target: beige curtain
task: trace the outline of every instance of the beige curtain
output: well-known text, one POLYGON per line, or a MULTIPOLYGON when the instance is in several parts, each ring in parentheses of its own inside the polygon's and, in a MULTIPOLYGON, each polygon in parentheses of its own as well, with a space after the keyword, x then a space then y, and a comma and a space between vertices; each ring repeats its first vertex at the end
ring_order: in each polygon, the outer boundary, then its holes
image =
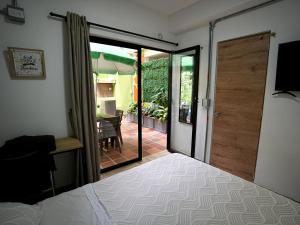
POLYGON ((84 146, 83 163, 83 167, 81 172, 85 175, 85 182, 94 182, 99 180, 100 172, 100 154, 98 149, 96 119, 96 114, 93 79, 92 64, 90 54, 89 30, 85 16, 80 16, 76 14, 67 12, 67 27, 69 55, 70 79, 72 106, 72 114, 75 136, 81 141, 84 146))

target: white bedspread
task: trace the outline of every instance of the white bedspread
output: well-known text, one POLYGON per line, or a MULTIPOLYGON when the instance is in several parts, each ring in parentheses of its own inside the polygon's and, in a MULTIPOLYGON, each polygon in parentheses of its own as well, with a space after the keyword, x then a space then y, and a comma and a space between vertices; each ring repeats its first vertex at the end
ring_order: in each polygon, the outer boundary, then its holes
POLYGON ((113 225, 109 216, 105 210, 101 203, 97 198, 91 184, 82 187, 42 201, 37 205, 40 207, 42 214, 41 222, 40 225, 113 225))
POLYGON ((188 157, 178 154, 171 154, 138 167, 113 176, 93 184, 93 186, 99 199, 106 208, 115 224, 122 225, 205 225, 209 224, 214 225, 236 225, 273 224, 300 225, 300 204, 294 202, 286 198, 230 174, 188 157))

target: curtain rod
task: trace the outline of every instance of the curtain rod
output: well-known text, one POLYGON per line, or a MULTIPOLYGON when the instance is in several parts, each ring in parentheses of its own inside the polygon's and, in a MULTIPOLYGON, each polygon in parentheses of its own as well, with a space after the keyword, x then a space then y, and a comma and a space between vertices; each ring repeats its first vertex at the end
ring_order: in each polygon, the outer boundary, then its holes
MULTIPOLYGON (((168 41, 155 38, 148 36, 136 33, 129 31, 124 30, 116 28, 103 25, 87 21, 87 24, 90 26, 92 26, 104 29, 109 30, 117 31, 118 32, 127 34, 144 38, 149 39, 160 42, 166 43, 172 45, 178 46, 178 43, 168 41)), ((66 16, 65 16, 51 12, 48 14, 52 17, 60 18, 66 20, 66 16)))

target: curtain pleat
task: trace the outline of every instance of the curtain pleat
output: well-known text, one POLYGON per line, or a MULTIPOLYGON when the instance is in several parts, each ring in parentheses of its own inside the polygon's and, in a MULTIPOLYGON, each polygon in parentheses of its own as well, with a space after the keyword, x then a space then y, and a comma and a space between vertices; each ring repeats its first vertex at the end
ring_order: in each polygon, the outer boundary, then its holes
POLYGON ((99 180, 100 174, 100 154, 98 149, 96 117, 96 112, 93 80, 92 63, 90 53, 89 32, 89 28, 85 17, 73 13, 67 12, 67 22, 69 57, 70 76, 72 107, 72 116, 75 136, 81 141, 84 146, 84 152, 83 150, 82 160, 77 163, 80 168, 80 172, 78 173, 77 182, 81 185, 87 182, 94 182, 99 180), (82 181, 80 174, 84 175, 86 181, 82 181))

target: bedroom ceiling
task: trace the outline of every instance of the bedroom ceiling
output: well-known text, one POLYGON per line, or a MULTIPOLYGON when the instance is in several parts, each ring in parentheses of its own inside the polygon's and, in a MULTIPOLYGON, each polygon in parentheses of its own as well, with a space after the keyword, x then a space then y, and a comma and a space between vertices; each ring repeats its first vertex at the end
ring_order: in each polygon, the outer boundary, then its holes
POLYGON ((213 11, 215 9, 210 6, 215 5, 217 6, 215 10, 218 10, 219 6, 217 5, 227 5, 227 7, 223 6, 225 11, 228 7, 230 7, 251 2, 254 4, 264 2, 268 0, 128 0, 132 2, 140 5, 151 10, 158 12, 166 16, 172 16, 177 13, 183 10, 190 8, 196 7, 200 5, 201 6, 205 9, 213 11))
POLYGON ((151 11, 159 13, 164 16, 168 17, 169 23, 169 33, 177 34, 191 30, 199 27, 208 25, 209 22, 217 18, 225 16, 253 6, 258 5, 264 2, 271 1, 269 0, 127 0, 129 1, 151 11))
POLYGON ((141 5, 145 7, 161 13, 168 16, 173 14, 179 11, 192 5, 193 4, 204 0, 130 0, 133 2, 141 5))

